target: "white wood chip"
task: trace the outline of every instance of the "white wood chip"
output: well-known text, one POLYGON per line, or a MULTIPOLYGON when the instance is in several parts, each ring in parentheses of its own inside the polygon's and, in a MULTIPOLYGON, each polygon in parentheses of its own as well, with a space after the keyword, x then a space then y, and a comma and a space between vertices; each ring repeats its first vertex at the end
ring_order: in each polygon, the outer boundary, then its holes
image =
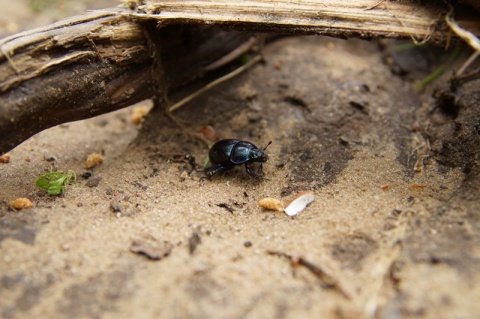
POLYGON ((305 209, 308 205, 314 201, 314 195, 312 191, 304 191, 306 192, 301 192, 292 200, 288 203, 286 209, 285 207, 284 211, 288 216, 294 216, 296 215, 305 209))

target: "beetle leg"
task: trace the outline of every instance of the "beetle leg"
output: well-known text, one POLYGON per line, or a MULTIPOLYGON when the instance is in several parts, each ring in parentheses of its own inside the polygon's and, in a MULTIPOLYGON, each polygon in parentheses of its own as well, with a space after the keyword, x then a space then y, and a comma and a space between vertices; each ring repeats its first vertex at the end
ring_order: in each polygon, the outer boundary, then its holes
POLYGON ((213 165, 204 169, 205 173, 209 179, 210 178, 212 177, 216 174, 220 172, 229 168, 228 166, 217 165, 213 165))
POLYGON ((263 177, 252 172, 251 168, 250 170, 250 165, 247 163, 245 163, 245 167, 246 171, 248 174, 256 179, 263 179, 263 177))

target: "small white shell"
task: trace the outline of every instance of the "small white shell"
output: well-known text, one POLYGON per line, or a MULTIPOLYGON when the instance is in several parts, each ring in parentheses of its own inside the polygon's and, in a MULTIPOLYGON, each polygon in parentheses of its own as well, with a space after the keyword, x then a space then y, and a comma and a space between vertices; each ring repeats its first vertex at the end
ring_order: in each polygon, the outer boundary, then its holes
POLYGON ((305 192, 301 192, 286 205, 287 206, 284 210, 285 213, 289 216, 294 216, 301 212, 303 210, 311 203, 314 201, 314 195, 312 191, 303 191, 305 192))

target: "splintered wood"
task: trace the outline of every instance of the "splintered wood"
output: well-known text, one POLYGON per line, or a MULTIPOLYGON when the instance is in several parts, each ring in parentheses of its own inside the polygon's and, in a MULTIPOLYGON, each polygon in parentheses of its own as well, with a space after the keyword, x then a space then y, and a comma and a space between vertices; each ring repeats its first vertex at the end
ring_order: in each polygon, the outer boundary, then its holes
POLYGON ((376 37, 409 37, 421 39, 444 39, 442 28, 445 22, 439 18, 446 13, 448 8, 441 2, 430 1, 427 3, 399 1, 387 1, 380 3, 374 0, 354 1, 335 0, 319 1, 313 0, 287 1, 259 0, 237 1, 224 0, 216 1, 191 1, 163 0, 161 1, 147 1, 142 5, 138 6, 136 16, 141 18, 171 21, 185 21, 201 23, 212 23, 227 24, 233 27, 280 32, 325 34, 335 36, 353 36, 365 38, 376 37))

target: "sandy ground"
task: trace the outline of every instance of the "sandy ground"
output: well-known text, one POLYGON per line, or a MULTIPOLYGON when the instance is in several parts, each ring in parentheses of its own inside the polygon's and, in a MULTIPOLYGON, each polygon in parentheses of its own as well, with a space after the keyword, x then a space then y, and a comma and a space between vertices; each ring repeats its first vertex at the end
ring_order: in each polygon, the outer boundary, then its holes
POLYGON ((264 49, 265 62, 198 98, 174 114, 192 133, 210 124, 222 138, 246 139, 261 147, 272 141, 267 151, 271 159, 264 165, 262 182, 253 179, 240 167, 208 181, 201 170, 209 149, 172 122, 160 109, 154 109, 141 126, 130 123, 131 108, 80 122, 66 124, 42 132, 10 152, 11 162, 0 166, 0 318, 431 318, 480 318, 480 197, 479 166, 480 133, 479 80, 466 84, 458 92, 454 109, 437 104, 431 91, 445 82, 441 79, 420 95, 414 92, 415 80, 429 74, 449 53, 417 49, 391 57, 377 42, 347 41, 319 37, 283 38, 264 49), (281 212, 263 211, 257 204, 264 196, 287 200, 302 190, 313 190, 316 201, 293 219, 281 212), (51 170, 75 170, 79 182, 57 198, 35 187, 36 177, 51 170), (20 211, 9 210, 6 203, 20 196, 31 199, 35 207, 20 211), (86 156, 95 152, 104 155, 104 163, 92 169, 85 169, 86 156), (185 155, 195 157, 195 169, 185 155))

